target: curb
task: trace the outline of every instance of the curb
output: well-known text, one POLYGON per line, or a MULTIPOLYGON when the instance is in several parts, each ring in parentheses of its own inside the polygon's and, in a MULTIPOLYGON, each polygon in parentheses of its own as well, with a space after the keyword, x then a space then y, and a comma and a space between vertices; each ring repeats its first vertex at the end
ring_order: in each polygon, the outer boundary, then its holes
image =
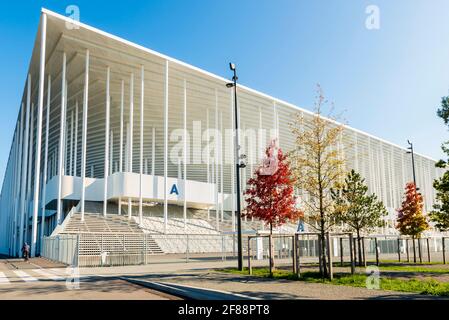
POLYGON ((224 291, 208 289, 184 285, 180 285, 172 283, 159 282, 143 280, 139 280, 131 278, 125 277, 120 277, 120 279, 142 286, 158 291, 162 292, 185 299, 190 300, 258 300, 260 299, 245 295, 232 293, 224 291))

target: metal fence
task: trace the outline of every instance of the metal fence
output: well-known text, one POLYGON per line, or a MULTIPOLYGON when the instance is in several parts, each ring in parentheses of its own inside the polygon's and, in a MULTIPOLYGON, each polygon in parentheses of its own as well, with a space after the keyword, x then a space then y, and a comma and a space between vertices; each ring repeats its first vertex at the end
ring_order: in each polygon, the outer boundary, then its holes
POLYGON ((212 235, 190 234, 147 234, 125 233, 81 233, 76 235, 60 235, 53 237, 44 237, 42 256, 48 259, 71 265, 77 265, 81 267, 91 267, 137 265, 162 262, 183 262, 192 259, 225 260, 236 256, 237 246, 236 236, 231 234, 212 235))
MULTIPOLYGON (((60 235, 52 237, 44 237, 42 256, 48 259, 75 266, 88 267, 138 265, 154 263, 204 261, 234 259, 237 255, 237 238, 235 234, 206 235, 202 234, 153 234, 119 233, 81 233, 76 235, 60 235)), ((386 259, 401 259, 405 261, 413 260, 413 253, 412 240, 400 239, 389 236, 362 238, 360 252, 365 260, 386 259)), ((415 248, 418 261, 444 261, 442 238, 420 239, 421 246, 416 239, 415 248)), ((298 234, 298 251, 301 262, 317 262, 320 252, 318 236, 298 234)), ((293 258, 293 235, 276 235, 273 239, 275 259, 286 259, 293 258)), ((264 260, 269 258, 269 241, 267 236, 250 236, 252 259, 264 260)), ((349 237, 339 236, 331 236, 332 255, 342 261, 349 261, 350 252, 349 237)), ((359 251, 357 239, 353 238, 353 247, 355 259, 359 260, 359 251)), ((248 235, 243 235, 243 255, 247 257, 247 249, 248 235)))
POLYGON ((79 253, 78 255, 79 247, 79 235, 59 235, 54 237, 44 237, 43 242, 42 248, 41 255, 47 259, 59 262, 69 265, 78 266, 79 260, 78 262, 79 253))

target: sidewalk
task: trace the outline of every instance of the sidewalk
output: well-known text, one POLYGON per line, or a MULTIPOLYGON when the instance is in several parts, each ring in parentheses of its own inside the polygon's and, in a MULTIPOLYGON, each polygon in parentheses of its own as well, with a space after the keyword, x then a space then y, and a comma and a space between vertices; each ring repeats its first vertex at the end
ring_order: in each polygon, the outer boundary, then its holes
MULTIPOLYGON (((373 290, 362 288, 305 282, 301 281, 275 280, 250 276, 229 274, 213 271, 217 268, 236 267, 236 261, 206 261, 192 262, 186 263, 150 264, 150 265, 101 268, 80 268, 80 275, 122 276, 126 278, 172 284, 176 284, 224 291, 236 294, 240 294, 256 298, 267 299, 315 299, 338 300, 379 299, 415 299, 419 300, 436 299, 443 299, 433 296, 429 296, 400 292, 373 290)), ((252 266, 266 266, 267 261, 253 261, 252 266)), ((284 260, 284 264, 289 264, 290 260, 284 260)), ((283 262, 277 261, 279 266, 283 262)))
POLYGON ((133 276, 132 279, 136 279, 159 282, 172 285, 176 284, 180 285, 198 287, 229 292, 235 294, 239 294, 255 298, 264 299, 303 299, 326 300, 367 300, 375 299, 390 300, 394 299, 409 300, 415 300, 442 299, 437 297, 399 292, 375 290, 346 286, 311 283, 299 281, 277 280, 247 276, 235 275, 211 271, 207 272, 203 271, 196 271, 169 275, 151 275, 133 276))

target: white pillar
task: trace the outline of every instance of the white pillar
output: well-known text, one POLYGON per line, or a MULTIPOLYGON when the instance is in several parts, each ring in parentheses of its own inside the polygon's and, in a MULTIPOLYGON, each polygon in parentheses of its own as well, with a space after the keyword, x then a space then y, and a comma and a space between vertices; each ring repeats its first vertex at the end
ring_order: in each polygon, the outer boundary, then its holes
POLYGON ((152 160, 151 169, 151 173, 154 180, 155 172, 155 127, 153 127, 152 130, 152 160))
POLYGON ((21 116, 19 133, 20 131, 19 140, 19 144, 18 167, 19 173, 17 177, 17 195, 16 206, 14 214, 13 233, 13 248, 12 252, 15 257, 17 250, 17 228, 20 210, 21 200, 21 183, 19 183, 23 178, 23 167, 22 163, 24 162, 22 157, 23 151, 23 142, 24 136, 23 129, 24 131, 25 113, 25 107, 23 102, 21 108, 20 116, 21 116))
POLYGON ((89 78, 89 50, 86 50, 85 71, 84 91, 83 100, 83 116, 82 139, 82 146, 81 153, 82 157, 81 162, 81 177, 82 181, 81 198, 80 202, 81 202, 80 208, 81 212, 81 221, 84 221, 85 199, 86 175, 86 155, 87 135, 88 113, 88 100, 89 78))
POLYGON ((215 181, 214 179, 215 189, 215 203, 216 227, 218 231, 219 229, 219 208, 218 187, 219 187, 218 180, 219 180, 218 173, 218 161, 219 143, 217 135, 218 127, 218 96, 217 89, 215 89, 215 124, 214 128, 215 134, 214 133, 215 139, 214 161, 214 175, 215 181))
MULTIPOLYGON (((207 183, 209 184, 211 183, 210 156, 210 152, 209 137, 210 139, 209 130, 209 108, 207 108, 206 111, 206 131, 207 135, 206 156, 206 164, 207 168, 206 172, 207 176, 207 183)), ((208 206, 207 213, 207 219, 210 220, 210 209, 208 206)))
POLYGON ((25 219, 25 238, 28 243, 28 229, 29 223, 28 223, 30 216, 30 203, 32 203, 31 197, 32 175, 33 158, 34 136, 34 130, 35 132, 34 123, 34 103, 31 103, 30 133, 30 137, 28 157, 28 173, 26 198, 25 219))
POLYGON ((69 175, 72 176, 73 176, 73 136, 74 132, 73 128, 74 122, 74 111, 72 107, 70 118, 71 116, 70 129, 70 140, 69 159, 69 175))
POLYGON ((223 221, 224 217, 224 172, 223 165, 224 163, 223 158, 224 154, 223 139, 223 114, 224 113, 220 112, 220 161, 220 185, 221 197, 220 202, 221 202, 220 206, 221 214, 221 221, 223 221))
POLYGON ((184 132, 183 137, 184 135, 183 142, 183 194, 184 192, 183 201, 183 212, 184 224, 184 228, 186 231, 187 225, 187 190, 186 186, 187 174, 187 94, 186 81, 184 78, 184 101, 183 120, 184 132))
POLYGON ((114 172, 113 166, 114 162, 113 159, 114 161, 113 153, 114 155, 114 141, 113 130, 110 130, 110 135, 109 142, 110 140, 109 146, 110 144, 109 153, 109 176, 111 176, 114 172))
POLYGON ((167 233, 168 219, 168 203, 167 194, 168 190, 167 190, 168 160, 168 101, 168 97, 169 91, 168 93, 169 67, 169 63, 166 59, 165 70, 165 92, 164 115, 164 233, 167 233))
POLYGON ((140 164, 139 187, 139 222, 141 225, 142 221, 142 196, 143 182, 142 178, 143 172, 143 141, 144 119, 144 67, 142 64, 141 69, 141 90, 140 113, 140 160, 139 158, 140 164))
POLYGON ((104 164, 104 184, 103 207, 103 216, 106 217, 107 215, 107 207, 108 185, 109 161, 109 140, 110 128, 109 130, 110 122, 109 124, 110 118, 110 67, 107 67, 106 92, 106 98, 105 121, 105 141, 104 164))
POLYGON ((58 185, 57 208, 57 224, 61 224, 62 208, 62 178, 64 174, 64 146, 65 126, 66 122, 65 117, 65 100, 66 94, 65 96, 66 84, 66 54, 64 51, 63 56, 62 74, 61 91, 61 98, 60 134, 59 141, 58 176, 58 185))
POLYGON ((77 174, 77 160, 78 152, 77 154, 78 138, 78 116, 79 112, 78 107, 78 101, 76 101, 75 108, 75 124, 74 143, 74 170, 74 174, 73 174, 76 178, 77 174))
MULTIPOLYGON (((124 80, 121 80, 121 89, 120 110, 120 127, 119 156, 119 172, 121 173, 123 169, 123 132, 124 112, 124 80)), ((118 214, 121 215, 121 197, 119 197, 118 202, 118 214)))
POLYGON ((43 239, 45 228, 45 218, 46 208, 45 210, 46 205, 45 201, 46 195, 46 187, 48 176, 48 153, 49 145, 48 147, 49 139, 49 135, 50 113, 51 89, 51 75, 48 75, 47 95, 46 118, 45 146, 44 157, 43 181, 42 186, 41 212, 42 212, 41 226, 40 237, 40 250, 42 254, 42 249, 43 239))
MULTIPOLYGON (((134 75, 132 72, 130 79, 130 108, 129 129, 129 144, 128 146, 129 150, 128 155, 129 159, 128 166, 129 164, 128 172, 133 172, 133 118, 134 96, 134 75)), ((130 197, 128 200, 128 218, 131 219, 132 213, 132 205, 130 197)))
POLYGON ((120 143, 119 154, 119 172, 122 172, 123 168, 123 133, 124 113, 124 80, 122 80, 121 83, 121 91, 120 110, 120 143))

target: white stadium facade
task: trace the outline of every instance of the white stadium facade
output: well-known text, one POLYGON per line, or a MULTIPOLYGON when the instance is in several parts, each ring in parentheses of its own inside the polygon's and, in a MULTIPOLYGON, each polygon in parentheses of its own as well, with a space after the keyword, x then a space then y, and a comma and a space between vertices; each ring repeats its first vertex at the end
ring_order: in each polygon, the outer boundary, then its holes
MULTIPOLYGON (((0 254, 19 255, 23 242, 31 243, 32 254, 40 254, 43 237, 61 233, 98 231, 122 232, 124 226, 132 231, 143 229, 148 233, 164 234, 195 233, 202 228, 215 233, 235 231, 235 158, 233 89, 225 87, 228 80, 42 8, 40 21, 9 155, 0 198, 0 254), (104 229, 97 229, 101 220, 104 229)), ((395 209, 400 206, 405 183, 413 180, 411 158, 406 149, 368 134, 346 126, 341 141, 346 147, 349 165, 365 177, 370 191, 377 194, 389 210, 388 225, 382 233, 394 233, 395 209)), ((247 155, 247 167, 241 170, 242 189, 262 156, 266 145, 276 137, 281 148, 287 152, 295 146, 289 125, 294 114, 300 112, 307 119, 314 117, 314 113, 238 84, 238 119, 241 130, 241 152, 247 155)), ((442 174, 431 158, 415 153, 416 181, 425 199, 425 211, 431 210, 435 196, 432 181, 442 174)), ((244 221, 244 230, 264 228, 259 221, 244 221)))

